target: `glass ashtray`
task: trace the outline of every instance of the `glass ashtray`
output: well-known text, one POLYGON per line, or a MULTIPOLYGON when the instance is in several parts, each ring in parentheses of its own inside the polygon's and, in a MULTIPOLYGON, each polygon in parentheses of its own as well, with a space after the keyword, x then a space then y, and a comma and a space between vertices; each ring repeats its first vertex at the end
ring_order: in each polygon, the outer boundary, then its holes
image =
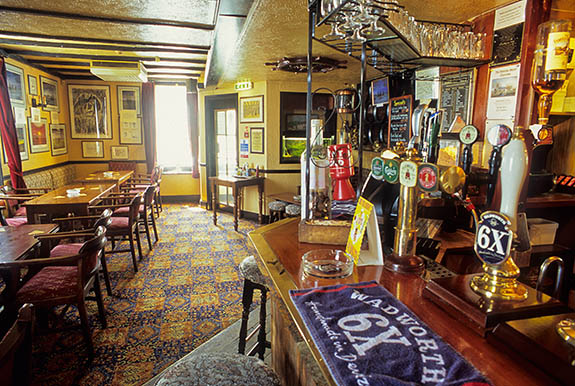
POLYGON ((319 249, 315 250, 312 250, 304 254, 302 258, 302 268, 304 273, 308 275, 323 278, 343 278, 349 276, 353 271, 353 265, 354 265, 352 256, 341 250, 329 249, 319 249))

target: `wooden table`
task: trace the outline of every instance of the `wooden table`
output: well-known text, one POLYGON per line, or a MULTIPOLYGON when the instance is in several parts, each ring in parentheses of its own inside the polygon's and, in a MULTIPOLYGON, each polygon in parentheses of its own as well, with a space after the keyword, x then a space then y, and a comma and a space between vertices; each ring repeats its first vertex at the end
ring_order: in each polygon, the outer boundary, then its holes
POLYGON ((102 171, 91 173, 83 179, 79 179, 78 182, 83 183, 112 183, 116 184, 116 190, 119 190, 120 186, 128 180, 133 176, 134 172, 133 170, 124 170, 120 171, 102 171))
POLYGON ((271 194, 267 196, 269 200, 273 200, 286 202, 292 204, 299 205, 301 204, 301 200, 297 200, 294 198, 296 194, 288 192, 283 192, 281 193, 271 194))
POLYGON ((64 186, 41 196, 26 202, 22 205, 26 207, 28 223, 33 224, 38 223, 37 215, 46 215, 48 223, 54 216, 65 216, 69 213, 73 213, 77 215, 88 215, 88 207, 98 201, 97 200, 106 195, 117 186, 113 183, 77 183, 64 186), (81 188, 80 196, 76 197, 67 197, 67 189, 81 188))
MULTIPOLYGON (((38 234, 51 233, 58 229, 57 224, 28 224, 17 227, 6 226, 0 227, 0 265, 5 262, 12 262, 26 257, 35 247, 39 245, 39 241, 34 236, 38 234)), ((1 296, 8 299, 15 290, 18 278, 18 275, 12 270, 0 269, 0 275, 3 279, 6 287, 1 296)))
POLYGON ((226 176, 217 176, 215 177, 209 177, 209 182, 211 187, 212 197, 213 219, 214 226, 217 225, 217 209, 219 205, 218 196, 218 186, 226 186, 232 188, 232 192, 234 199, 234 206, 233 210, 234 218, 234 230, 238 232, 238 219, 241 214, 241 207, 243 187, 252 186, 258 186, 259 202, 258 222, 262 224, 262 212, 264 189, 264 177, 252 177, 246 178, 226 176))
POLYGON ((272 294, 272 367, 288 385, 313 384, 335 384, 296 308, 289 297, 289 289, 310 288, 320 286, 376 280, 407 306, 433 330, 497 385, 552 385, 556 383, 520 356, 503 352, 492 345, 469 328, 459 323, 436 305, 421 295, 426 282, 418 276, 397 274, 386 270, 381 266, 371 266, 355 267, 352 276, 344 279, 320 280, 301 275, 301 255, 312 249, 327 248, 331 246, 299 243, 297 234, 299 219, 285 219, 250 232, 249 237, 258 252, 258 263, 270 277, 273 283, 272 294), (311 352, 312 361, 307 360, 302 348, 311 352), (312 370, 319 367, 318 374, 312 370))

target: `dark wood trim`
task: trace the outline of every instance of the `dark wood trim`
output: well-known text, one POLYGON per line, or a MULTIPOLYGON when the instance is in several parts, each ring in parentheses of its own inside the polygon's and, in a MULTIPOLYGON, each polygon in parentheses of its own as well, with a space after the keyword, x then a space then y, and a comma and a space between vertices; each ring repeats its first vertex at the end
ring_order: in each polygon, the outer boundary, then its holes
MULTIPOLYGON (((93 55, 79 54, 51 53, 36 51, 23 51, 9 50, 6 52, 17 54, 24 57, 28 56, 58 58, 73 58, 94 60, 123 61, 139 62, 140 61, 155 61, 155 57, 144 57, 122 56, 93 55)), ((182 59, 168 58, 161 61, 174 61, 198 64, 203 64, 207 61, 204 59, 182 59)))
POLYGON ((19 55, 5 51, 4 49, 0 48, 0 56, 7 57, 15 60, 21 63, 28 65, 41 71, 43 71, 54 76, 59 77, 58 73, 48 68, 46 68, 40 65, 34 64, 19 55))
POLYGON ((89 38, 72 36, 56 35, 33 33, 21 33, 10 31, 6 31, 0 30, 3 35, 7 35, 19 37, 22 36, 50 39, 56 39, 82 41, 100 43, 123 44, 159 45, 169 47, 181 48, 204 49, 209 50, 211 46, 205 45, 191 45, 174 43, 164 42, 158 42, 138 41, 106 39, 89 38))
POLYGON ((35 41, 16 39, 0 38, 0 44, 7 44, 34 47, 51 47, 95 50, 128 51, 151 51, 177 53, 202 54, 208 54, 209 50, 207 49, 202 49, 180 48, 179 49, 148 45, 143 46, 127 45, 92 44, 80 43, 71 43, 63 41, 58 42, 50 41, 35 41))
POLYGON ((266 174, 298 174, 301 172, 300 169, 263 169, 259 171, 262 172, 266 174))
POLYGON ((48 60, 31 59, 27 61, 32 64, 49 65, 73 66, 89 67, 90 66, 90 62, 73 61, 68 61, 48 60))
POLYGON ((113 17, 93 16, 81 14, 59 12, 25 8, 0 6, 0 11, 29 14, 33 15, 44 16, 77 20, 103 22, 128 24, 147 25, 159 25, 188 28, 211 31, 215 28, 215 24, 207 24, 172 20, 162 19, 135 18, 125 17, 113 17))

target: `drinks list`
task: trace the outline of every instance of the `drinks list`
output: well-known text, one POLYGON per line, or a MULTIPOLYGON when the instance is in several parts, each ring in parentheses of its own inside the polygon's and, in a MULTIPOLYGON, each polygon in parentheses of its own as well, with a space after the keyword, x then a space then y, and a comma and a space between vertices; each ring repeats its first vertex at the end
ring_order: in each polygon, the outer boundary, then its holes
POLYGON ((411 136, 411 127, 410 127, 412 107, 412 95, 407 95, 405 96, 398 97, 390 99, 389 110, 388 143, 388 148, 392 148, 400 142, 403 142, 406 146, 411 136))

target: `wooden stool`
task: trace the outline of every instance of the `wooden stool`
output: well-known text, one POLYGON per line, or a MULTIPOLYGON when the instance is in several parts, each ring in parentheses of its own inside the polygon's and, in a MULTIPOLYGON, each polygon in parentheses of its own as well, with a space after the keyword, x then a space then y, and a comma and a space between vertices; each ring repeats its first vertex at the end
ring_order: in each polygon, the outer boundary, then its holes
POLYGON ((170 366, 156 384, 157 386, 176 385, 204 386, 229 385, 268 386, 277 386, 281 385, 280 380, 273 370, 266 365, 261 360, 251 357, 237 354, 217 353, 211 354, 197 354, 181 360, 170 366))
POLYGON ((281 220, 284 216, 285 210, 287 204, 285 202, 279 201, 273 201, 268 204, 269 213, 269 223, 270 223, 281 220))
POLYGON ((245 354, 246 341, 250 339, 259 329, 256 345, 247 354, 251 356, 257 353, 260 359, 264 358, 265 349, 271 347, 270 343, 266 341, 266 302, 268 289, 266 285, 266 278, 260 271, 254 256, 249 256, 240 263, 239 269, 244 278, 244 284, 242 298, 243 309, 239 340, 238 351, 241 354, 245 354), (261 291, 261 299, 259 321, 259 325, 248 335, 247 333, 250 308, 253 301, 253 294, 256 289, 261 291))

